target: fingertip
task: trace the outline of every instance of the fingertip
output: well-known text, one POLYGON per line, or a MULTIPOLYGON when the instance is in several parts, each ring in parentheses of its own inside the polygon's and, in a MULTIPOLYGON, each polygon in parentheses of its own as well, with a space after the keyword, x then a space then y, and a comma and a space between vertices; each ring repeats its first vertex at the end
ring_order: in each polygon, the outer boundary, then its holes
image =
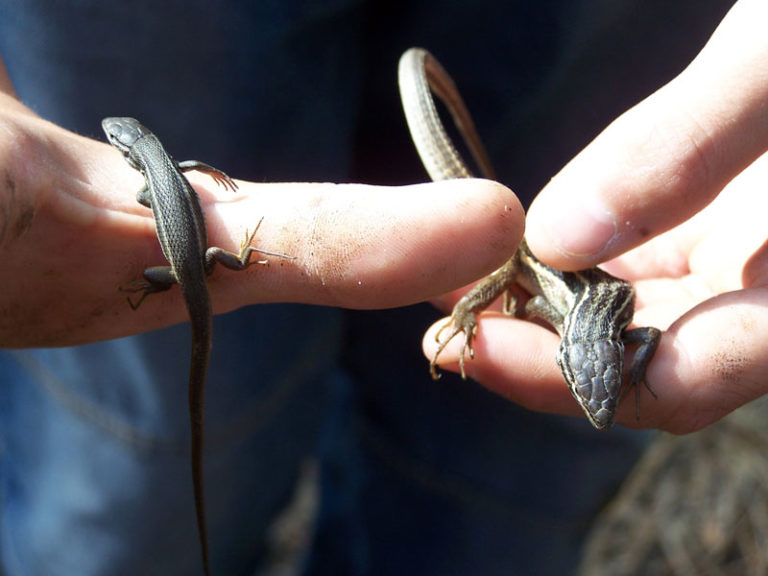
MULTIPOLYGON (((493 180, 483 179, 463 179, 451 181, 460 186, 472 186, 473 197, 484 197, 494 211, 507 221, 506 226, 507 230, 516 229, 517 235, 515 239, 515 246, 521 240, 525 228, 526 216, 525 210, 519 199, 513 191, 502 183, 493 180)), ((489 210, 489 214, 495 213, 489 210)))
POLYGON ((543 190, 530 207, 527 218, 526 240, 530 248, 542 261, 558 269, 567 270, 581 269, 592 266, 599 262, 602 255, 618 236, 619 228, 615 213, 596 196, 588 193, 577 195, 569 184, 579 178, 567 172, 567 166, 563 174, 556 176, 543 190))

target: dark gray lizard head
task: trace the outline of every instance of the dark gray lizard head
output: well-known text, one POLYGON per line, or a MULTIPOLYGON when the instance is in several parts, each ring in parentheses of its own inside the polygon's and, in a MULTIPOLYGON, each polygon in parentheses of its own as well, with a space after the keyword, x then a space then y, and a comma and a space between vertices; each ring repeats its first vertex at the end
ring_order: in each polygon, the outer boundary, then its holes
POLYGON ((128 117, 107 117, 102 120, 102 127, 109 143, 122 152, 129 164, 134 168, 139 169, 131 157, 131 150, 136 141, 145 135, 152 133, 135 119, 128 117))
POLYGON ((622 391, 622 380, 624 353, 624 343, 618 340, 605 339, 588 342, 572 342, 567 345, 561 344, 557 357, 558 364, 574 396, 595 428, 605 430, 612 426, 622 391))

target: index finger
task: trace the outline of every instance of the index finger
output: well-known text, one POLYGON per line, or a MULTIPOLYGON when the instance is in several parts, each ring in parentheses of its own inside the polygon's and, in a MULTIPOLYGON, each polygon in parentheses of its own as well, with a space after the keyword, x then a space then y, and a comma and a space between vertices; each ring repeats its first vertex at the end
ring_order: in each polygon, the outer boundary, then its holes
POLYGON ((700 54, 678 77, 616 120, 558 174, 542 191, 529 210, 526 237, 530 247, 543 262, 560 269, 571 270, 585 268, 614 257, 679 224, 706 206, 728 182, 759 156, 768 146, 768 73, 764 64, 768 56, 768 39, 761 24, 768 19, 768 4, 759 0, 741 0, 731 10, 700 54))

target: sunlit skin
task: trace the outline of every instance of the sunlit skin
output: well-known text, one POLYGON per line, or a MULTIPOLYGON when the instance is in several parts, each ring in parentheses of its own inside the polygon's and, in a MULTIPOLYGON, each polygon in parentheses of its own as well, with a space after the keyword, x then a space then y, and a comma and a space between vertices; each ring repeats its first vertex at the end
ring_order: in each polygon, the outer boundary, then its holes
MULTIPOLYGON (((673 81, 619 118, 554 177, 530 208, 525 233, 532 251, 546 264, 563 269, 581 269, 606 261, 608 271, 634 282, 637 290, 636 325, 664 328, 663 340, 647 372, 658 398, 641 389, 639 421, 632 401, 623 403, 616 420, 621 424, 686 432, 701 428, 766 392, 768 306, 764 184, 768 179, 768 163, 760 157, 768 147, 768 68, 767 5, 760 0, 742 0, 736 4, 697 59, 673 81)), ((523 212, 515 196, 503 185, 481 180, 454 181, 399 188, 325 184, 260 184, 238 180, 239 194, 221 191, 205 176, 190 175, 206 211, 211 244, 236 250, 245 230, 264 216, 255 245, 297 257, 293 262, 274 262, 232 275, 218 269, 209 281, 215 313, 261 302, 300 302, 354 308, 387 308, 430 299, 448 312, 461 293, 457 288, 491 272, 513 253, 523 234, 523 212), (462 244, 462 259, 455 258, 456 244, 462 244)), ((70 133, 37 117, 17 100, 4 70, 0 68, 0 303, 0 340, 5 347, 72 345, 139 333, 185 321, 185 309, 178 289, 146 300, 140 314, 132 311, 117 288, 135 278, 148 264, 163 264, 150 211, 134 201, 141 179, 108 144, 70 133)), ((488 313, 481 316, 473 361, 466 363, 469 375, 495 392, 536 411, 580 415, 555 361, 559 337, 541 326, 488 313)), ((458 369, 458 341, 441 355, 441 369, 458 369)), ((434 333, 442 319, 423 337, 426 358, 434 354, 434 333)))
MULTIPOLYGON (((674 80, 621 116, 557 174, 538 196, 528 212, 526 238, 536 256, 550 266, 568 270, 583 269, 605 261, 607 271, 633 282, 638 292, 634 325, 659 327, 665 332, 646 376, 659 399, 640 389, 640 419, 635 418, 635 402, 623 402, 616 421, 632 427, 651 427, 682 433, 702 428, 768 391, 768 351, 764 344, 768 335, 768 258, 766 238, 768 159, 762 155, 768 148, 768 74, 768 39, 762 26, 768 17, 768 5, 758 0, 742 0, 734 6, 697 58, 674 80)), ((480 318, 474 361, 467 362, 467 374, 496 392, 533 410, 578 415, 580 411, 554 362, 559 340, 556 334, 542 327, 489 313, 480 318)), ((458 370, 458 341, 441 355, 441 368, 458 370)), ((424 353, 429 358, 435 351, 434 334, 444 320, 432 326, 424 338, 424 353)), ((440 299, 441 308, 449 310, 462 292, 453 293, 440 299)))

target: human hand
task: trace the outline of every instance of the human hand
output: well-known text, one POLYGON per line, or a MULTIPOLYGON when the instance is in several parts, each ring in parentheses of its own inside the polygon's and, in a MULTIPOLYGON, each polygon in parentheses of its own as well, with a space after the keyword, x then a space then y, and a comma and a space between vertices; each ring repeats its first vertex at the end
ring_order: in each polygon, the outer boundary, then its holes
MULTIPOLYGON (((200 194, 209 231, 209 244, 236 251, 241 238, 264 218, 253 244, 261 249, 293 255, 292 260, 269 256, 265 265, 254 264, 237 275, 219 266, 208 281, 216 313, 249 304, 269 302, 298 302, 354 308, 384 308, 416 303, 488 273, 513 251, 523 232, 523 209, 512 193, 501 185, 483 180, 452 182, 395 188, 355 185, 313 184, 262 184, 240 181, 237 194, 218 189, 210 177, 189 171, 188 177, 200 194), (466 247, 458 259, 452 247, 459 243, 466 247)), ((148 297, 137 311, 131 310, 120 288, 140 276, 147 265, 164 265, 150 210, 136 203, 136 193, 145 182, 110 145, 73 134, 38 118, 10 96, 0 96, 0 192, 0 344, 5 347, 73 345, 147 331, 185 321, 188 316, 178 288, 148 297)))
MULTIPOLYGON (((621 405, 616 421, 635 427, 657 427, 681 434, 709 425, 741 405, 768 392, 768 352, 764 344, 768 335, 768 248, 764 216, 767 212, 768 156, 760 157, 768 147, 768 39, 762 26, 768 17, 768 5, 758 0, 742 0, 735 5, 701 53, 680 76, 615 121, 563 169, 540 194, 528 212, 526 238, 531 249, 543 262, 566 271, 584 268, 612 258, 604 267, 611 273, 635 282, 638 298, 634 325, 658 327, 666 331, 646 374, 659 399, 640 389, 640 420, 631 397, 621 405)), ((555 363, 558 335, 533 323, 487 314, 480 318, 474 361, 466 363, 469 374, 487 387, 533 410, 577 415, 581 413, 555 363)), ((441 354, 441 367, 455 369, 460 342, 458 338, 441 354)), ((435 349, 434 334, 441 320, 424 337, 425 354, 430 358, 435 349)))

